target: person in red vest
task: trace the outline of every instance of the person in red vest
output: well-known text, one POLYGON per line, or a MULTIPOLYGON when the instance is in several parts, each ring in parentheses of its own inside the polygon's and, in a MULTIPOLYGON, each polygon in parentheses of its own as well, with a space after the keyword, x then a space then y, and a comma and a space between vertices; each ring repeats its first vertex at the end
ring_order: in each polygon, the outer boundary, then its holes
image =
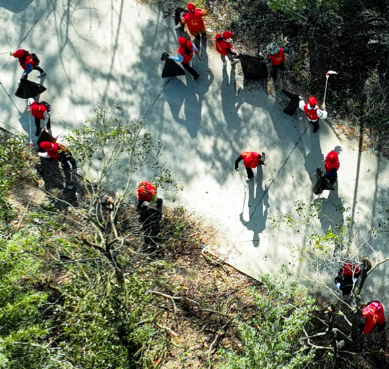
POLYGON ((361 274, 361 270, 357 264, 349 263, 344 263, 339 270, 338 275, 335 279, 335 286, 343 292, 343 296, 350 294, 358 280, 358 278, 361 274))
POLYGON ((363 327, 363 334, 368 334, 376 326, 378 326, 378 330, 381 331, 384 329, 385 325, 384 306, 378 301, 372 301, 362 310, 362 314, 366 319, 365 323, 363 327))
POLYGON ((38 156, 42 158, 53 159, 61 163, 63 169, 70 169, 69 161, 72 165, 72 172, 77 170, 76 162, 71 153, 63 144, 58 141, 54 143, 48 141, 44 141, 39 144, 40 148, 46 151, 45 153, 38 153, 38 156))
POLYGON ((237 53, 232 51, 232 47, 231 43, 226 40, 228 40, 232 38, 234 36, 232 32, 226 31, 222 34, 216 34, 215 41, 215 46, 216 50, 220 55, 221 53, 221 59, 223 63, 223 67, 226 67, 227 64, 226 59, 226 55, 233 66, 234 65, 239 61, 234 59, 234 56, 238 57, 240 55, 237 53))
POLYGON ((326 113, 325 108, 324 104, 320 110, 317 104, 317 99, 313 96, 311 96, 308 100, 308 104, 305 104, 304 100, 300 100, 299 104, 299 108, 303 111, 304 111, 310 123, 314 125, 313 133, 314 132, 315 134, 319 128, 319 119, 326 119, 327 117, 327 111, 326 113))
POLYGON ((254 176, 253 171, 252 169, 257 167, 259 165, 264 165, 265 159, 265 153, 262 152, 262 156, 258 153, 254 152, 242 152, 235 162, 235 171, 238 171, 238 166, 240 161, 243 160, 247 172, 247 176, 246 181, 250 181, 254 176))
POLYGON ((49 112, 51 109, 50 105, 44 102, 36 102, 33 98, 29 98, 31 99, 28 99, 28 109, 31 115, 35 118, 36 132, 36 136, 39 136, 41 132, 41 122, 43 119, 44 129, 50 130, 49 129, 51 128, 51 124, 49 112))
POLYGON ((192 42, 188 40, 184 37, 180 37, 178 38, 179 48, 177 49, 178 55, 177 57, 169 56, 169 58, 178 62, 181 62, 184 68, 193 76, 195 80, 199 78, 200 75, 189 65, 190 60, 193 58, 193 51, 197 53, 198 49, 192 42))
POLYGON ((188 3, 187 7, 188 11, 181 19, 182 24, 186 24, 190 32, 196 39, 195 43, 198 48, 200 45, 200 32, 202 36, 202 41, 205 45, 207 36, 206 31, 204 22, 202 17, 207 15, 207 11, 203 9, 194 7, 196 6, 192 3, 188 3))
POLYGON ((272 43, 274 44, 269 45, 268 49, 269 53, 269 58, 271 61, 272 66, 271 75, 274 80, 277 80, 277 75, 278 69, 284 70, 285 68, 284 64, 285 56, 284 50, 283 47, 279 47, 276 43, 272 43))
POLYGON ((14 57, 19 59, 19 62, 24 71, 22 78, 28 78, 28 74, 33 70, 37 70, 41 73, 36 77, 40 78, 47 74, 46 73, 43 69, 38 66, 40 61, 39 60, 36 55, 37 54, 30 54, 27 50, 21 49, 19 49, 14 52, 10 52, 10 54, 14 57))
POLYGON ((337 172, 340 166, 340 164, 337 152, 333 150, 328 153, 326 157, 324 162, 325 164, 325 172, 322 176, 326 178, 330 183, 332 185, 336 182, 337 178, 337 172))

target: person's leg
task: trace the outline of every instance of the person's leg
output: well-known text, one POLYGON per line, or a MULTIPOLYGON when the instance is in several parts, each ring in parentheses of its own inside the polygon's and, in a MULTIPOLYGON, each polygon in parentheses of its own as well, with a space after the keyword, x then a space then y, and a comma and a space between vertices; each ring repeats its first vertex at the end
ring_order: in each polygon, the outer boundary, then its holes
POLYGON ((207 40, 207 36, 205 26, 200 30, 202 38, 202 43, 205 44, 207 40))
POLYGON ((36 70, 37 70, 41 73, 45 72, 44 71, 43 69, 38 66, 34 66, 33 69, 36 70))
POLYGON ((252 168, 246 167, 245 166, 247 174, 247 178, 250 179, 254 177, 253 171, 252 168))
POLYGON ((185 70, 186 69, 194 78, 195 79, 196 79, 200 76, 199 75, 189 64, 190 63, 182 63, 182 64, 185 70))
POLYGON ((70 169, 70 166, 68 162, 66 161, 61 163, 63 169, 70 169))
POLYGON ((75 169, 77 168, 76 162, 74 158, 72 157, 70 158, 69 159, 70 163, 72 164, 72 168, 75 169))
POLYGON ((200 34, 198 34, 195 38, 195 45, 199 50, 200 48, 200 34))
POLYGON ((233 55, 228 54, 227 56, 229 60, 231 63, 235 62, 235 60, 233 56, 233 55))
POLYGON ((274 81, 277 80, 277 74, 278 66, 272 65, 271 75, 274 81))
POLYGON ((314 125, 314 127, 313 132, 316 133, 318 131, 319 127, 319 120, 315 121, 310 122, 314 125))
POLYGON ((221 54, 220 56, 223 63, 223 67, 225 67, 227 64, 226 60, 226 56, 221 54))
POLYGON ((47 125, 47 130, 50 130, 51 128, 51 118, 49 117, 47 125))
POLYGON ((40 134, 41 133, 40 120, 39 118, 35 117, 36 133, 34 134, 38 137, 40 134))

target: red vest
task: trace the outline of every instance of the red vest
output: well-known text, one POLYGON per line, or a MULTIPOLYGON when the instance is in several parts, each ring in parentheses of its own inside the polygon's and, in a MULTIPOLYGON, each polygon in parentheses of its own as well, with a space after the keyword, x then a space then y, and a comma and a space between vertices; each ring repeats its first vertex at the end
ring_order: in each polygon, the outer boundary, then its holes
POLYGON ((21 49, 18 49, 11 55, 19 59, 19 62, 21 66, 25 71, 27 69, 25 64, 31 64, 33 68, 34 67, 34 63, 33 60, 29 54, 29 56, 25 56, 25 50, 21 49))
POLYGON ((272 65, 276 66, 281 64, 285 59, 285 55, 282 47, 280 47, 280 49, 278 53, 274 55, 269 55, 269 57, 271 60, 272 61, 272 65))
POLYGON ((338 153, 336 151, 332 151, 326 156, 325 161, 325 170, 327 173, 331 171, 331 169, 335 169, 334 168, 337 170, 339 169, 340 165, 338 157, 338 153))
POLYGON ((309 120, 314 121, 319 120, 318 113, 317 115, 317 110, 319 110, 318 106, 317 108, 316 106, 315 109, 310 109, 308 108, 308 104, 305 104, 304 107, 304 111, 306 114, 306 115, 309 120))
POLYGON ((184 17, 186 21, 189 31, 197 32, 201 30, 204 26, 204 23, 200 12, 197 8, 193 13, 190 12, 186 13, 184 17))
POLYGON ((349 277, 356 277, 356 276, 359 272, 360 271, 359 267, 355 264, 348 263, 343 265, 343 269, 342 272, 344 276, 349 277))
POLYGON ((42 120, 45 119, 44 116, 44 112, 46 112, 48 111, 45 105, 35 102, 34 101, 31 105, 31 114, 32 116, 42 120))
POLYGON ((192 59, 193 55, 193 51, 188 55, 186 55, 186 48, 181 46, 177 49, 178 54, 179 54, 183 56, 183 60, 182 63, 187 63, 192 59))
POLYGON ((362 313, 365 318, 366 318, 366 322, 364 328, 364 334, 366 334, 370 332, 376 325, 381 325, 386 322, 385 321, 384 310, 383 306, 380 302, 376 301, 373 301, 363 309, 362 313))
POLYGON ((261 156, 261 155, 255 152, 242 152, 241 154, 245 167, 251 168, 255 168, 258 166, 261 156))
POLYGON ((142 181, 138 186, 138 199, 139 199, 150 202, 153 196, 156 196, 157 192, 157 190, 153 184, 147 181, 142 181))
POLYGON ((223 40, 219 42, 216 42, 215 47, 216 45, 216 50, 222 55, 228 55, 227 49, 231 49, 232 45, 228 42, 224 40, 223 40))

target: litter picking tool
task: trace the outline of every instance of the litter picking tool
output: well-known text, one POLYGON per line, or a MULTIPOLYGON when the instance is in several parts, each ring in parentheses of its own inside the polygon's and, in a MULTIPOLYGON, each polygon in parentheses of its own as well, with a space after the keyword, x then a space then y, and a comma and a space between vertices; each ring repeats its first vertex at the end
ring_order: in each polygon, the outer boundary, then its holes
POLYGON ((327 90, 328 80, 331 74, 332 75, 337 75, 338 73, 334 71, 330 70, 326 73, 326 81, 325 90, 323 102, 323 105, 325 105, 326 94, 327 90))
POLYGON ((29 145, 31 147, 33 147, 32 137, 31 128, 31 112, 29 112, 29 136, 30 140, 29 145))

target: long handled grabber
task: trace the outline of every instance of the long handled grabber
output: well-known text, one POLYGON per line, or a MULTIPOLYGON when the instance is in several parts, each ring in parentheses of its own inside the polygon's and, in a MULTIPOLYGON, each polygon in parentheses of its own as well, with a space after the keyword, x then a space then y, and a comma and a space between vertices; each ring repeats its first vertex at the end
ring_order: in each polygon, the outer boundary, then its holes
MULTIPOLYGON (((31 126, 31 113, 30 111, 28 112, 29 116, 29 140, 30 138, 29 146, 32 147, 33 147, 32 137, 31 126)), ((27 101, 27 105, 28 107, 28 103, 27 101)), ((38 140, 39 142, 39 139, 38 140)))
POLYGON ((327 90, 328 80, 331 74, 332 75, 337 75, 338 73, 334 71, 330 70, 326 73, 326 81, 325 90, 323 102, 323 105, 325 105, 326 94, 327 90))

